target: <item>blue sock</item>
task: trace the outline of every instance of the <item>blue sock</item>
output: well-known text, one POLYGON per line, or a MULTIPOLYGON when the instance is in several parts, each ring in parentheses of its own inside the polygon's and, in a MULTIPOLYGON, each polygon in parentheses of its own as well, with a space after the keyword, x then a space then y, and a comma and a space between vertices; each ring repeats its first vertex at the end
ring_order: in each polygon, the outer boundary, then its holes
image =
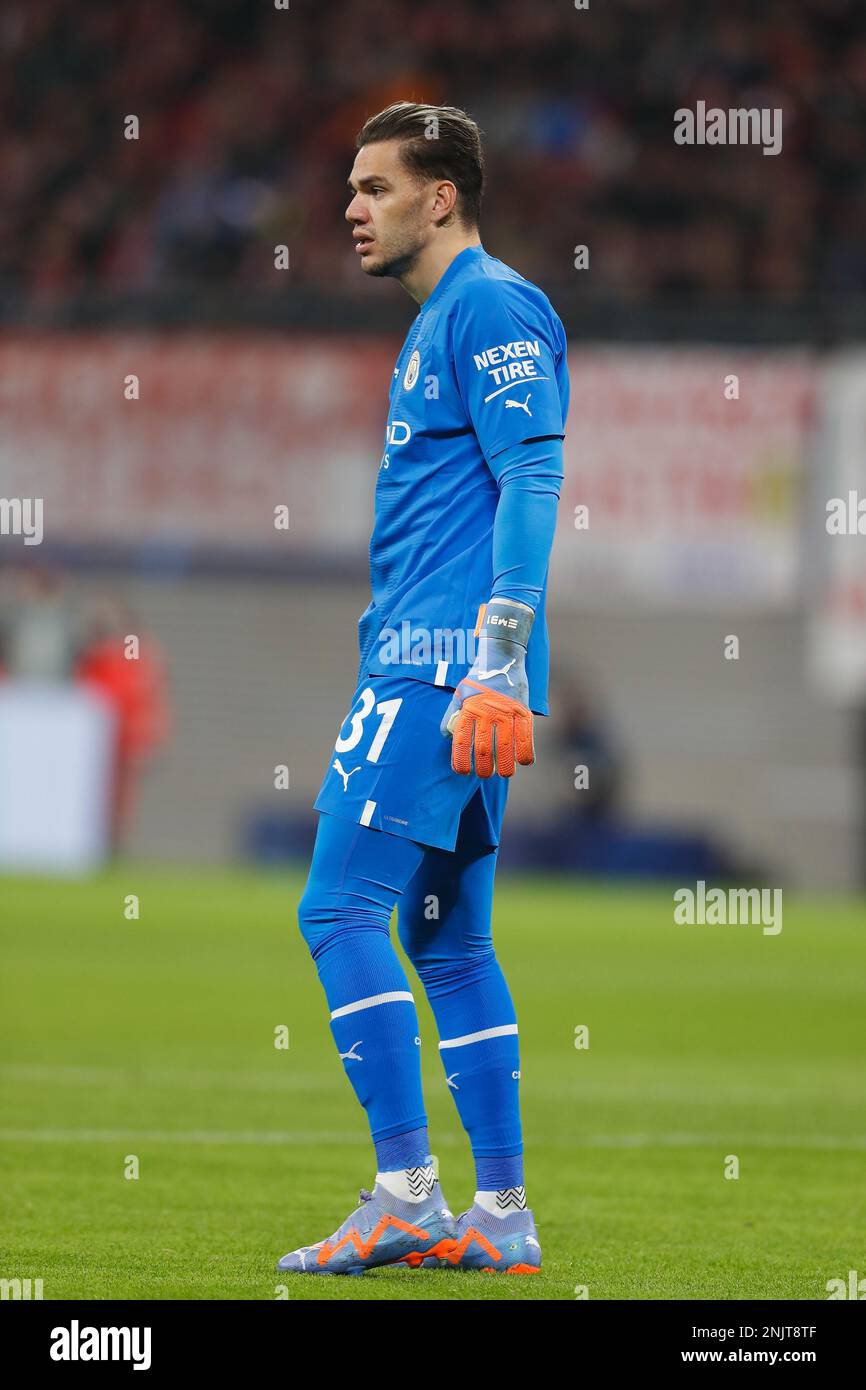
POLYGON ((473 819, 472 804, 466 809, 454 853, 430 850, 401 898, 398 924, 400 939, 423 984, 436 1021, 447 1085, 471 1144, 483 1206, 497 1216, 525 1209, 519 1100, 520 1058, 515 1007, 492 944, 492 897, 498 850, 486 842, 485 827, 473 819), (430 902, 436 904, 436 916, 429 914, 430 902))
POLYGON ((427 1124, 421 1085, 419 1024, 411 987, 390 938, 390 921, 394 904, 423 856, 423 849, 413 842, 371 830, 324 814, 320 819, 307 885, 298 909, 300 929, 311 951, 329 1005, 331 1030, 345 1071, 367 1115, 374 1144, 422 1130, 427 1124))
POLYGON ((331 1009, 331 1028, 344 1069, 367 1115, 375 1144, 425 1128, 427 1121, 421 1085, 419 1023, 408 980, 391 943, 387 930, 357 927, 315 954, 317 969, 331 1009))
POLYGON ((471 1143, 476 1166, 483 1164, 487 1186, 478 1190, 496 1191, 522 1184, 522 1136, 519 1107, 520 1061, 516 1017, 508 988, 493 950, 468 965, 465 960, 454 965, 416 965, 435 1017, 440 1035, 440 1054, 451 1094, 471 1143))
POLYGON ((377 1141, 375 1145, 378 1170, 383 1173, 431 1164, 427 1126, 423 1126, 397 1136, 377 1141))
POLYGON ((475 1159, 476 1175, 476 1186, 478 1191, 499 1192, 524 1185, 523 1157, 522 1153, 511 1156, 479 1157, 475 1159))

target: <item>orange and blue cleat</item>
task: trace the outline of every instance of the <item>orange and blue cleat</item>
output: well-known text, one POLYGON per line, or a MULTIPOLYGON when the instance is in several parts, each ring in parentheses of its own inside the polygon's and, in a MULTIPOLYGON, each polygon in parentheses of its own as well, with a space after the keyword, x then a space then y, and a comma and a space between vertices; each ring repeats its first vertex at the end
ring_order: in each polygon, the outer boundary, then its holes
POLYGON ((516 1275, 540 1273, 541 1251, 532 1210, 513 1212, 503 1217, 495 1216, 476 1202, 473 1207, 458 1217, 454 1247, 437 1260, 424 1260, 424 1267, 440 1266, 516 1275))
POLYGON ((362 1189, 359 1195, 360 1205, 328 1239, 296 1249, 281 1258, 276 1267, 279 1272, 321 1275, 362 1275, 370 1268, 399 1263, 418 1268, 428 1257, 435 1264, 451 1253, 455 1245, 455 1223, 437 1180, 421 1203, 402 1201, 377 1182, 372 1193, 362 1189))

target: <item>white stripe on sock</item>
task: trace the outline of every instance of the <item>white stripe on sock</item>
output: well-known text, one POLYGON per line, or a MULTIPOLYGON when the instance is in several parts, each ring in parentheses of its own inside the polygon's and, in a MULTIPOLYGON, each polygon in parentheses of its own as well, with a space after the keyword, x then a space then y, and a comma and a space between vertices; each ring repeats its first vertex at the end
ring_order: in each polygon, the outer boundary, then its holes
POLYGON ((518 1034, 518 1025, 514 1024, 504 1025, 484 1030, 452 1039, 440 1041, 439 1046, 440 1050, 450 1048, 457 1047, 500 1036, 513 1035, 518 1034))
POLYGON ((362 999, 341 1007, 334 1011, 330 1015, 331 1020, 382 1004, 403 1001, 415 1003, 414 998, 410 992, 394 991, 362 999))

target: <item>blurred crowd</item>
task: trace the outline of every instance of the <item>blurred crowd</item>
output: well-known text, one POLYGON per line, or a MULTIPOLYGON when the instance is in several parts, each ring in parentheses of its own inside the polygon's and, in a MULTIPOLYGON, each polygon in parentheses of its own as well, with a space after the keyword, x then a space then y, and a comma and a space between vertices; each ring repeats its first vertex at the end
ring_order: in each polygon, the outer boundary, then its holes
POLYGON ((251 288, 280 296, 304 288, 366 294, 342 219, 355 133, 366 116, 398 97, 451 103, 467 107, 485 131, 490 176, 482 232, 487 249, 545 285, 574 283, 574 247, 590 246, 587 292, 621 302, 753 298, 776 303, 866 291, 866 7, 858 0, 598 0, 582 11, 566 0, 293 0, 285 10, 266 0, 151 0, 139 6, 110 0, 6 0, 0 15, 0 312, 12 317, 98 293, 140 294, 186 286, 251 288), (784 113, 783 152, 768 158, 757 148, 676 146, 673 111, 701 99, 714 107, 779 107, 784 113), (289 246, 290 274, 273 270, 276 243, 289 246), (138 139, 124 139, 125 117, 138 117, 138 139))

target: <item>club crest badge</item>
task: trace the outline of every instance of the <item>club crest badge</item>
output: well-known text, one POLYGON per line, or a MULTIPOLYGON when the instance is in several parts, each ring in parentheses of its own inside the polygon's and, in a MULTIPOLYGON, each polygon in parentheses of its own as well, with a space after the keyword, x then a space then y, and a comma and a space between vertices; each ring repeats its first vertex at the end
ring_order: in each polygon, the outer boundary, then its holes
POLYGON ((414 387, 418 379, 420 368, 420 352, 416 349, 412 354, 409 360, 403 379, 403 389, 408 392, 414 387))

